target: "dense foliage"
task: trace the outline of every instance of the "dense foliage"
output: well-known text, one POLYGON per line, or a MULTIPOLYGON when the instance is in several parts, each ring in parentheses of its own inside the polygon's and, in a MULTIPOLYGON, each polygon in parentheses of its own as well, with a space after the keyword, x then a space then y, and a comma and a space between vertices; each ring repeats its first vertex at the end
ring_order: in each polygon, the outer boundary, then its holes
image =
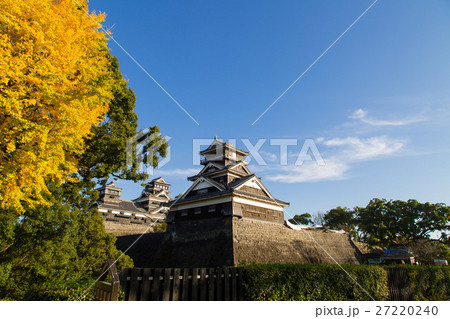
MULTIPOLYGON (((3 236, 0 245, 1 254, 0 261, 0 269, 2 280, 0 284, 0 297, 11 299, 36 299, 47 298, 42 294, 46 291, 58 290, 58 287, 70 287, 79 286, 79 282, 88 280, 100 270, 104 262, 109 258, 117 259, 122 253, 115 248, 115 235, 105 233, 103 222, 98 212, 84 207, 82 201, 77 201, 73 197, 80 185, 67 183, 60 187, 49 185, 50 195, 47 199, 52 205, 39 206, 32 210, 28 209, 19 219, 13 219, 14 215, 2 211, 2 219, 0 223, 0 232, 10 236, 3 236)), ((118 267, 125 266, 132 266, 132 260, 125 255, 118 261, 118 267)), ((85 204, 90 202, 85 200, 85 204)))
POLYGON ((417 267, 407 266, 399 266, 407 269, 411 286, 412 300, 420 301, 427 300, 450 300, 450 267, 434 266, 421 266, 417 267))
MULTIPOLYGON (((71 0, 23 2, 0 0, 0 49, 6 58, 0 61, 0 113, 2 135, 0 149, 0 202, 0 299, 25 300, 45 299, 72 300, 93 282, 93 278, 108 258, 119 259, 118 268, 133 266, 131 259, 115 248, 116 236, 106 233, 99 211, 89 209, 98 198, 97 183, 104 183, 111 177, 137 181, 146 179, 147 175, 138 171, 139 159, 133 154, 131 167, 126 162, 126 141, 137 134, 137 117, 134 111, 135 96, 120 73, 117 59, 111 56, 106 48, 104 35, 98 32, 100 16, 89 16, 71 0)), ((159 127, 153 126, 147 134, 155 134, 148 161, 149 165, 156 166, 160 157, 167 155, 167 141, 159 135, 159 127)))
POLYGON ((450 257, 448 246, 449 242, 448 233, 450 229, 450 207, 444 204, 419 203, 416 199, 406 201, 378 199, 374 198, 366 207, 356 207, 352 209, 338 207, 329 211, 324 217, 325 226, 336 229, 343 229, 349 232, 354 239, 373 246, 388 248, 411 248, 421 263, 432 263, 434 258, 446 259, 450 257))
POLYGON ((308 213, 304 213, 299 215, 298 214, 296 215, 291 219, 288 221, 296 225, 306 225, 313 224, 312 219, 311 221, 312 216, 308 213))
MULTIPOLYGON (((244 267, 244 293, 246 300, 289 300, 308 301, 312 300, 321 301, 372 300, 338 265, 285 264, 268 264, 266 265, 253 265, 244 267)), ((389 300, 389 286, 387 268, 405 268, 410 283, 411 299, 416 301, 435 300, 448 300, 450 296, 450 268, 438 266, 390 266, 386 268, 377 266, 359 265, 344 265, 343 267, 375 300, 389 300)))
POLYGON ((32 0, 26 1, 0 0, 0 88, 0 207, 4 209, 13 208, 21 214, 25 208, 48 203, 43 195, 48 194, 47 181, 59 183, 72 179, 69 174, 77 171, 77 155, 84 151, 84 139, 91 134, 91 127, 102 121, 112 97, 112 89, 116 82, 111 77, 105 34, 99 30, 103 16, 92 14, 88 16, 73 0, 48 1, 32 0))
MULTIPOLYGON (((372 300, 338 265, 285 264, 268 264, 266 265, 253 265, 244 267, 244 292, 246 300, 296 300, 300 301, 311 300, 331 301, 334 300, 372 300)), ((358 265, 353 266, 345 265, 344 268, 371 296, 377 300, 387 300, 388 296, 387 273, 381 267, 358 265)))

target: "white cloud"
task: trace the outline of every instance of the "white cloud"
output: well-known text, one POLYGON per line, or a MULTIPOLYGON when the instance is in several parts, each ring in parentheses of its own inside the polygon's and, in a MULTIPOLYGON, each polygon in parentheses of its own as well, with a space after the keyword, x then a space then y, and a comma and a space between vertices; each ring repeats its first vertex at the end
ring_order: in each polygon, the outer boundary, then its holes
POLYGON ((278 156, 276 154, 266 151, 259 151, 259 152, 263 158, 265 160, 269 162, 274 162, 278 160, 278 156))
POLYGON ((403 148, 404 142, 400 140, 390 138, 386 136, 380 136, 378 137, 374 137, 363 139, 357 137, 337 138, 323 141, 322 144, 332 147, 333 146, 340 146, 345 148, 341 152, 340 157, 344 157, 348 161, 353 161, 373 159, 382 156, 390 155, 399 151, 403 148))
POLYGON ((281 173, 274 175, 270 175, 266 177, 268 180, 285 183, 293 183, 312 182, 328 180, 336 180, 343 179, 345 173, 349 168, 348 164, 336 159, 326 159, 326 165, 319 165, 314 162, 310 162, 307 164, 299 166, 292 165, 286 166, 281 166, 281 173))
POLYGON ((369 117, 368 116, 368 112, 362 109, 357 109, 353 114, 348 117, 350 118, 359 120, 367 124, 369 124, 375 126, 402 126, 411 124, 424 121, 426 120, 426 117, 422 115, 417 116, 398 120, 380 120, 369 117))
POLYGON ((326 147, 334 148, 332 157, 324 157, 325 165, 320 165, 315 161, 311 161, 307 162, 303 165, 297 166, 293 164, 286 166, 269 167, 262 170, 268 174, 264 175, 268 180, 285 183, 292 183, 313 182, 331 180, 340 180, 346 178, 346 174, 351 167, 351 164, 367 160, 373 160, 382 157, 395 154, 403 149, 405 142, 400 140, 390 138, 386 136, 379 136, 362 139, 364 138, 354 137, 328 139, 320 139, 320 144, 326 147))

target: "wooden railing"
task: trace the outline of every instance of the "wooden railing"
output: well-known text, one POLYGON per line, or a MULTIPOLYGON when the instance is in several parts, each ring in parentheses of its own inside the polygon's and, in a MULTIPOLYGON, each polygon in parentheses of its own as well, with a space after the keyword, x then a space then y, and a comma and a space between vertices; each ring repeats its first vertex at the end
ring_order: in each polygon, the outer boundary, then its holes
POLYGON ((125 293, 124 299, 130 301, 140 300, 167 301, 171 300, 175 301, 179 300, 188 301, 202 301, 206 300, 217 301, 229 301, 243 300, 242 289, 242 268, 231 268, 135 268, 127 268, 123 269, 120 275, 121 286, 125 293))
POLYGON ((119 277, 117 271, 116 266, 113 259, 108 259, 107 263, 105 263, 101 272, 101 276, 97 282, 96 287, 96 300, 103 301, 118 301, 119 283, 119 277), (111 278, 111 282, 105 281, 110 273, 111 278))

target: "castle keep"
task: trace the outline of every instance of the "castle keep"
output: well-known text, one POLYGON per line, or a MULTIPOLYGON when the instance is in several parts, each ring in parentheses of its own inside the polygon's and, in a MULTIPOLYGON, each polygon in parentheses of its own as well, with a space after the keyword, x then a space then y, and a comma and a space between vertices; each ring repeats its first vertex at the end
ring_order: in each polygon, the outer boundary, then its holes
MULTIPOLYGON (((193 183, 180 198, 171 202, 167 218, 167 231, 163 233, 145 234, 128 252, 137 267, 211 267, 236 266, 245 263, 336 263, 334 262, 357 264, 361 254, 351 241, 348 234, 334 232, 324 229, 311 229, 295 230, 286 226, 284 219, 283 209, 288 203, 274 198, 258 177, 250 172, 243 158, 249 154, 215 138, 211 145, 199 153, 204 157, 201 161, 203 168, 195 175, 187 178, 193 183)), ((118 249, 126 249, 136 239, 138 235, 118 237, 118 249)))
POLYGON ((207 149, 200 152, 204 159, 200 162, 204 166, 198 174, 187 179, 194 183, 180 198, 172 204, 166 223, 182 223, 186 221, 224 217, 228 216, 253 220, 257 220, 279 224, 284 224, 283 208, 289 205, 288 203, 275 199, 256 175, 251 173, 243 159, 248 153, 238 149, 216 138, 207 149))

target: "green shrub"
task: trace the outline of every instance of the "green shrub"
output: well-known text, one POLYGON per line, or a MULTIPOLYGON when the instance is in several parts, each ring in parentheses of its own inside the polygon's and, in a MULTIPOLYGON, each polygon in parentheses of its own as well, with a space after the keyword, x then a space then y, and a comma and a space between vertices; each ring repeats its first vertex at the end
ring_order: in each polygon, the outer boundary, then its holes
POLYGON ((162 233, 166 232, 167 228, 167 224, 164 222, 162 223, 157 223, 153 226, 152 231, 152 232, 157 233, 162 233))
POLYGON ((434 300, 432 301, 446 300, 450 299, 450 268, 446 267, 429 265, 419 266, 412 266, 401 265, 397 266, 390 266, 389 269, 394 267, 407 269, 407 272, 411 287, 412 300, 419 301, 427 301, 434 300))
POLYGON ((372 300, 366 293, 370 294, 376 300, 388 300, 388 289, 387 272, 381 267, 361 265, 347 265, 343 266, 346 272, 356 280, 367 292, 367 293, 353 280, 337 265, 286 264, 267 264, 265 265, 252 265, 244 267, 244 295, 247 300, 313 300, 326 301, 349 300, 372 300))
POLYGON ((53 301, 74 301, 79 300, 88 301, 95 300, 95 285, 89 288, 95 279, 89 280, 84 280, 77 282, 68 283, 64 282, 58 283, 48 284, 41 286, 36 286, 31 289, 27 290, 24 296, 25 301, 26 300, 53 301))
MULTIPOLYGON (((86 279, 78 282, 69 283, 63 282, 50 285, 46 285, 41 287, 33 287, 35 288, 26 292, 25 299, 28 300, 51 301, 95 301, 96 288, 95 281, 95 277, 90 279, 86 279)), ((124 291, 119 287, 118 301, 124 299, 124 291)))

